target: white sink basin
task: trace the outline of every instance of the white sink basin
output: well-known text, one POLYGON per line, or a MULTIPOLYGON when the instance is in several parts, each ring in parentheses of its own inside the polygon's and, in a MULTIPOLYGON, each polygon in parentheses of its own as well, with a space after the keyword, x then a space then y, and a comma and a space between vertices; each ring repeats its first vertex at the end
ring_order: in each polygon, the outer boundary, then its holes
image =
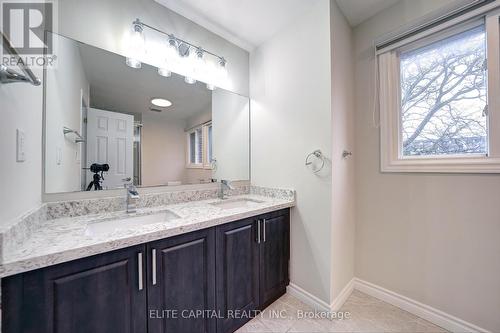
POLYGON ((169 210, 165 210, 154 214, 143 215, 137 216, 132 215, 121 218, 110 220, 101 221, 90 223, 87 226, 85 233, 90 236, 102 234, 107 234, 135 227, 152 224, 158 223, 165 222, 179 218, 179 216, 169 210))
POLYGON ((254 200, 252 199, 235 199, 231 200, 227 200, 213 203, 210 204, 212 205, 219 208, 223 209, 227 209, 244 208, 251 207, 263 202, 263 201, 254 200))

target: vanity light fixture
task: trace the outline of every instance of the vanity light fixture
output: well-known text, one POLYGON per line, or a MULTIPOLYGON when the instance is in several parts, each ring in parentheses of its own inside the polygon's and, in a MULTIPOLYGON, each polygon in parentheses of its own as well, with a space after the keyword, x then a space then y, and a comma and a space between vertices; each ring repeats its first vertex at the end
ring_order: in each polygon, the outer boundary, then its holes
POLYGON ((206 83, 207 89, 214 90, 216 85, 217 79, 224 79, 227 75, 227 70, 226 66, 227 62, 225 58, 177 37, 147 24, 137 19, 132 24, 132 33, 130 54, 125 61, 127 65, 134 68, 141 68, 141 60, 146 51, 145 46, 144 29, 147 28, 168 37, 166 50, 163 62, 158 68, 158 74, 167 77, 171 76, 171 72, 177 65, 185 70, 183 72, 185 82, 189 84, 194 84, 198 79, 203 78, 206 83), (205 60, 205 55, 209 55, 215 58, 218 65, 217 69, 205 60))
POLYGON ((172 104, 173 103, 168 100, 161 98, 154 98, 152 99, 151 100, 151 104, 152 104, 159 107, 164 107, 162 108, 168 107, 172 105, 172 104))

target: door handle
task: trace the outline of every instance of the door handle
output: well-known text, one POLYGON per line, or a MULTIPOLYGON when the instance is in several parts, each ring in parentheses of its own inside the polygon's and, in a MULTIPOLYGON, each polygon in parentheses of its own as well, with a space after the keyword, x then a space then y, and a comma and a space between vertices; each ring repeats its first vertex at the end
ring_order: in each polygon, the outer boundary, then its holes
POLYGON ((261 220, 259 220, 261 219, 257 220, 257 243, 261 244, 261 220))
POLYGON ((156 249, 152 249, 152 285, 156 285, 157 283, 157 264, 156 253, 156 249))
POLYGON ((263 242, 266 242, 266 219, 261 220, 263 221, 263 242))
POLYGON ((142 252, 139 252, 138 255, 138 287, 139 291, 143 290, 143 256, 142 252))
POLYGON ((125 182, 129 182, 133 179, 130 177, 126 177, 128 178, 123 178, 122 181, 125 182))

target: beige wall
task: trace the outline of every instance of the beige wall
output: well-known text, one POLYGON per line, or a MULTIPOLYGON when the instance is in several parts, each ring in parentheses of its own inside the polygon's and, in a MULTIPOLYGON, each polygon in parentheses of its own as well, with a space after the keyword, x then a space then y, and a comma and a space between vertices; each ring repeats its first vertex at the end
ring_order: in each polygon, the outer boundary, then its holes
POLYGON ((356 104, 356 177, 357 207, 355 276, 406 296, 489 330, 500 332, 500 241, 500 175, 404 174, 382 174, 379 170, 379 130, 372 124, 374 63, 372 46, 374 39, 451 1, 421 0, 408 0, 386 10, 354 29, 356 67, 355 82, 356 104))
POLYGON ((342 154, 344 150, 350 151, 354 150, 354 107, 353 92, 354 86, 353 73, 352 30, 347 21, 337 6, 336 2, 331 0, 331 22, 332 92, 332 194, 331 209, 332 221, 331 232, 332 236, 331 273, 331 301, 336 300, 343 288, 354 278, 354 252, 355 218, 354 210, 355 192, 354 157, 343 158, 342 154))
POLYGON ((159 113, 147 112, 142 114, 142 141, 141 145, 142 151, 142 186, 164 185, 171 181, 179 181, 183 184, 200 183, 200 180, 208 181, 212 176, 212 171, 203 169, 190 169, 186 168, 186 159, 187 139, 185 130, 186 128, 186 120, 182 119, 176 119, 164 113, 159 113))
POLYGON ((143 122, 141 147, 142 151, 142 186, 148 186, 165 184, 169 181, 180 181, 186 184, 186 158, 185 154, 186 142, 185 130, 185 120, 175 120, 162 113, 145 112, 142 116, 142 124, 143 122))
POLYGON ((254 51, 251 55, 251 91, 252 183, 256 185, 296 189, 297 193, 297 206, 292 210, 291 221, 291 261, 290 270, 292 283, 328 303, 330 298, 331 230, 331 166, 328 162, 324 172, 317 176, 303 164, 306 155, 316 149, 320 149, 330 158, 332 148, 331 139, 331 90, 330 51, 330 9, 328 0, 320 0, 308 11, 254 51))

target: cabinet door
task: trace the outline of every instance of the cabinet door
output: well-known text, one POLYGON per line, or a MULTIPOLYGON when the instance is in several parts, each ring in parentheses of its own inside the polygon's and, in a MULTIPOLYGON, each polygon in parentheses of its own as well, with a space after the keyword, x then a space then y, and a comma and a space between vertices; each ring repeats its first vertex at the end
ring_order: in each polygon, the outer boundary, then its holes
POLYGON ((259 307, 259 245, 257 241, 256 222, 254 218, 226 224, 216 227, 216 260, 217 308, 223 318, 218 319, 217 329, 219 333, 232 332, 245 323, 250 315, 259 307))
POLYGON ((260 300, 261 308, 265 308, 281 296, 286 292, 286 287, 289 283, 288 269, 289 261, 289 210, 285 210, 272 213, 259 217, 262 225, 262 236, 260 244, 260 300))
POLYGON ((144 276, 145 268, 139 264, 144 258, 145 246, 137 246, 122 250, 65 263, 4 279, 2 283, 3 292, 2 303, 3 312, 2 333, 53 333, 60 332, 83 333, 107 333, 111 332, 132 333, 143 333, 147 330, 146 313, 146 294, 145 285, 140 286, 140 276, 144 276))
POLYGON ((216 320, 213 314, 215 310, 215 230, 211 228, 154 242, 148 244, 148 299, 149 333, 215 333, 216 320))

